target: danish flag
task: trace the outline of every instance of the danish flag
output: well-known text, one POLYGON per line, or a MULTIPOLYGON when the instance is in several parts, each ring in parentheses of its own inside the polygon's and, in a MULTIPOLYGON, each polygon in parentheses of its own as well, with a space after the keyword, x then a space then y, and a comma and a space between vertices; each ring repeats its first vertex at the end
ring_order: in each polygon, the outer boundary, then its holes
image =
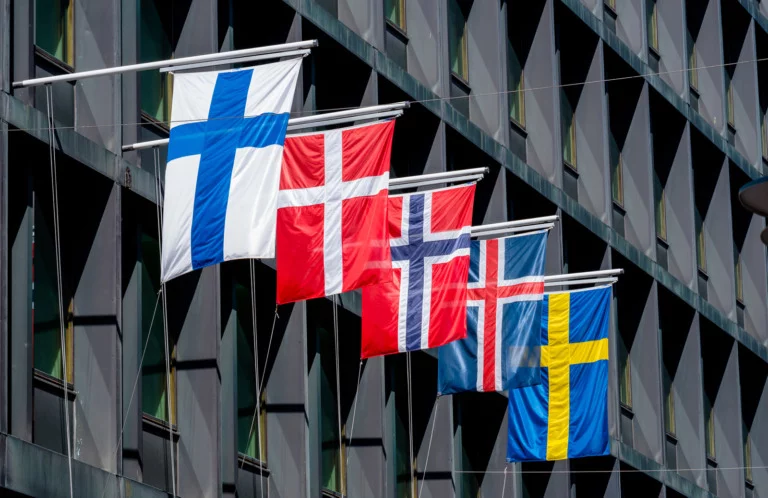
POLYGON ((544 289, 544 267, 547 232, 542 231, 506 238, 472 242, 468 289, 467 338, 438 349, 438 381, 440 394, 451 394, 464 391, 492 392, 533 385, 540 383, 539 350, 541 334, 539 328, 544 289))
POLYGON ((390 275, 391 262, 387 231, 387 202, 390 160, 394 120, 368 125, 328 131, 322 133, 290 136, 285 141, 278 199, 276 241, 277 275, 277 303, 284 303, 332 295, 379 282, 390 275))
POLYGON ((466 337, 467 280, 470 248, 470 230, 475 185, 463 185, 432 191, 390 197, 388 216, 392 262, 391 279, 377 285, 363 288, 362 305, 362 358, 430 348, 466 337))

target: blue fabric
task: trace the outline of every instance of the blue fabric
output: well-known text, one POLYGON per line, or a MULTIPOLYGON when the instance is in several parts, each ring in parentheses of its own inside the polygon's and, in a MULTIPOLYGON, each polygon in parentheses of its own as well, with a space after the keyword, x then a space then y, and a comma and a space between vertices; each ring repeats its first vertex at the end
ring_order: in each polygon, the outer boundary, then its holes
POLYGON ((610 286, 593 290, 570 293, 570 316, 569 339, 570 343, 592 341, 608 337, 608 331, 611 291, 610 286))
MULTIPOLYGON (((502 385, 505 390, 538 384, 540 380, 540 326, 542 301, 525 301, 501 304, 502 332, 502 385)), ((442 394, 452 394, 468 391, 477 391, 478 378, 478 336, 477 332, 479 307, 470 305, 467 309, 467 338, 452 342, 438 349, 438 391, 442 394)), ((499 244, 505 244, 504 279, 509 280, 530 276, 543 276, 544 268, 547 232, 500 239, 499 244)), ((480 282, 481 241, 472 241, 470 249, 470 264, 469 283, 480 282)))
POLYGON ((604 455, 609 453, 609 443, 607 407, 608 361, 603 360, 594 363, 571 365, 570 370, 571 389, 570 394, 570 422, 568 452, 568 458, 575 458, 586 456, 604 455))
POLYGON ((541 461, 546 460, 547 437, 548 427, 548 372, 546 368, 541 368, 541 384, 509 391, 507 461, 541 461))
MULTIPOLYGON (((608 377, 608 360, 600 360, 582 364, 571 364, 569 368, 569 421, 568 458, 604 455, 609 453, 608 413, 607 408, 608 377)), ((548 368, 541 368, 541 385, 509 390, 507 461, 546 461, 549 397, 548 368)), ((608 339, 611 287, 606 287, 569 293, 569 342, 574 343, 608 339)), ((548 296, 545 296, 541 312, 541 346, 548 345, 548 296)))
POLYGON ((410 206, 408 216, 408 245, 391 247, 392 261, 409 261, 409 274, 408 301, 406 321, 406 351, 421 350, 421 339, 424 285, 424 257, 448 255, 459 249, 470 247, 470 237, 468 233, 459 235, 456 239, 433 241, 423 241, 424 210, 425 194, 416 194, 410 196, 410 206))
POLYGON ((207 121, 176 125, 171 131, 167 161, 191 155, 200 155, 192 219, 191 238, 192 267, 196 269, 222 262, 224 258, 224 230, 230 185, 236 150, 245 147, 264 147, 283 144, 287 128, 288 114, 267 113, 253 117, 243 118, 253 70, 218 73, 207 121))

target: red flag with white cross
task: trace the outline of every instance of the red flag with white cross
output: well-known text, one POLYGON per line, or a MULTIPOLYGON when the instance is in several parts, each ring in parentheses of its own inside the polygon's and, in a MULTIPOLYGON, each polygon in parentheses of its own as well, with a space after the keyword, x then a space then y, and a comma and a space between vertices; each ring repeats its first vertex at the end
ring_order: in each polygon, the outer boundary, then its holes
POLYGON ((390 277, 391 262, 387 222, 387 203, 392 136, 394 131, 394 120, 367 125, 287 137, 285 141, 279 191, 276 238, 277 280, 277 303, 285 303, 332 295, 377 283, 390 277))

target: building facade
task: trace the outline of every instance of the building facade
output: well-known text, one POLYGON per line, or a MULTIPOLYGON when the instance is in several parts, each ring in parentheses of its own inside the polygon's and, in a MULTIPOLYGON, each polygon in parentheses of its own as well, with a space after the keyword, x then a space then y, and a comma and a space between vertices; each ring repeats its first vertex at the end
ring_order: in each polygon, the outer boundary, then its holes
POLYGON ((766 222, 739 205, 738 188, 768 171, 768 46, 768 5, 755 0, 127 0, 0 0, 0 496, 68 496, 70 451, 74 496, 164 496, 175 487, 179 496, 371 497, 768 496, 768 283, 765 249, 758 237, 766 222), (173 77, 155 71, 122 74, 35 88, 14 88, 12 82, 49 75, 308 39, 320 41, 304 62, 293 108, 295 115, 406 100, 416 101, 397 122, 392 157, 393 177, 485 166, 491 171, 478 185, 474 224, 557 214, 561 217, 548 242, 547 274, 624 268, 613 295, 609 395, 610 457, 505 466, 507 401, 501 393, 436 397, 437 367, 434 351, 411 354, 412 416, 408 417, 407 364, 404 354, 360 362, 360 293, 342 294, 338 314, 340 377, 336 379, 333 301, 323 299, 276 308, 273 263, 230 262, 175 279, 159 299, 158 185, 166 151, 122 152, 123 145, 167 136, 173 77), (58 210, 53 207, 51 152, 56 159, 58 210), (70 411, 71 450, 66 443, 65 402, 70 411), (54 251, 60 234, 60 266, 54 251), (49 110, 57 126, 49 133, 49 110))

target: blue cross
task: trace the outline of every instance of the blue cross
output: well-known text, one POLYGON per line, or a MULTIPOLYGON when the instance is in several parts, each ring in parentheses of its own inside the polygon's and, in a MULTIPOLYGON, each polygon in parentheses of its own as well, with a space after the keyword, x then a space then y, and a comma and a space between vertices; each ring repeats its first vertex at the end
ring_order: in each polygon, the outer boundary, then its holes
POLYGON ((409 261, 409 279, 407 299, 406 338, 406 349, 409 351, 421 349, 421 336, 424 283, 424 259, 427 257, 449 255, 458 249, 470 248, 470 237, 469 233, 461 234, 456 238, 444 240, 430 241, 423 241, 424 210, 425 194, 415 194, 410 196, 410 204, 408 216, 408 245, 391 247, 392 261, 409 261))
POLYGON ((288 113, 277 114, 266 113, 251 117, 244 117, 253 69, 220 73, 217 77, 207 120, 203 121, 178 125, 171 130, 167 161, 187 156, 201 155, 197 177, 191 233, 191 243, 192 265, 194 269, 222 262, 224 258, 224 231, 230 186, 236 151, 239 148, 249 147, 260 148, 272 145, 283 145, 287 127, 288 113))

